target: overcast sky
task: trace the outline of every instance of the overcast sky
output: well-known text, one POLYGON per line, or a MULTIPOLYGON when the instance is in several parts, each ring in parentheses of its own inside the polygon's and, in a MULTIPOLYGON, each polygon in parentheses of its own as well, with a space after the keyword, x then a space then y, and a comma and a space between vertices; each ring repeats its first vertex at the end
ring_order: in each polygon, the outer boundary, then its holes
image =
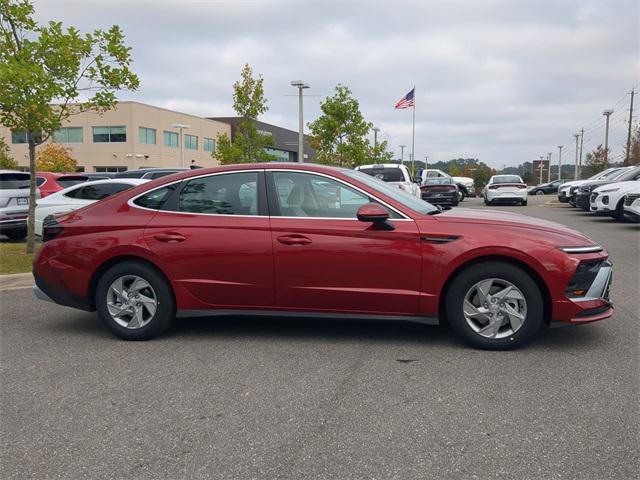
POLYGON ((462 2, 336 1, 245 1, 38 0, 35 7, 40 20, 56 19, 85 31, 119 23, 133 49, 134 69, 142 81, 139 92, 122 94, 120 99, 140 101, 202 116, 232 116, 232 85, 246 61, 263 76, 270 110, 260 119, 297 130, 297 99, 289 81, 300 78, 311 84, 305 103, 305 123, 318 117, 320 100, 332 93, 337 82, 348 86, 359 101, 365 118, 381 128, 381 136, 399 158, 399 144, 411 145, 411 110, 394 110, 394 104, 416 85, 416 158, 434 161, 460 157, 476 157, 492 166, 515 165, 550 152, 557 161, 557 145, 565 144, 564 159, 574 158, 573 134, 585 126, 585 151, 604 141, 603 109, 612 108, 610 141, 614 158, 621 157, 626 134, 629 102, 628 92, 640 82, 640 3, 611 1, 587 2, 551 1, 462 2))

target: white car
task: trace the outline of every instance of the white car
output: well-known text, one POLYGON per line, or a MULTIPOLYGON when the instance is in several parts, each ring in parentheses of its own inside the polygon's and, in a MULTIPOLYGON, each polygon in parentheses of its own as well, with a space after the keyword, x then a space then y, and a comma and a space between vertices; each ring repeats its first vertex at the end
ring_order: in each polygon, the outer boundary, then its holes
POLYGON ((505 175, 495 175, 490 178, 488 183, 484 189, 484 201, 486 205, 490 205, 495 202, 503 201, 508 202, 518 202, 522 205, 527 205, 528 194, 527 187, 520 176, 504 174, 505 175))
MULTIPOLYGON (((30 174, 13 170, 0 170, 0 234, 4 235, 13 240, 19 240, 27 237, 27 220, 29 204, 29 190, 30 174)), ((40 190, 36 188, 36 201, 41 197, 40 190)))
POLYGON ((627 193, 624 197, 624 216, 629 219, 638 222, 640 221, 640 188, 636 188, 634 191, 627 193))
POLYGON ((592 190, 590 197, 590 211, 603 215, 609 215, 619 220, 623 219, 624 213, 624 196, 628 193, 640 190, 640 179, 635 180, 618 182, 603 185, 592 190))
POLYGON ((572 186, 574 191, 580 186, 585 183, 591 181, 604 179, 615 172, 621 169, 623 167, 616 167, 614 168, 609 168, 598 173, 584 180, 577 180, 566 182, 561 185, 558 190, 558 200, 563 203, 568 203, 570 200, 572 186))
POLYGON ((393 164, 374 164, 357 166, 355 169, 369 175, 396 186, 401 189, 421 199, 421 191, 419 185, 414 182, 406 165, 391 163, 393 164))
POLYGON ((460 201, 464 200, 465 197, 475 197, 475 187, 473 178, 467 177, 454 177, 438 169, 426 169, 421 172, 422 185, 426 183, 427 178, 451 178, 456 185, 458 186, 460 194, 460 201))
POLYGON ((50 215, 66 213, 84 207, 102 199, 138 185, 148 182, 149 180, 133 178, 123 178, 121 179, 114 179, 91 181, 86 182, 69 187, 54 193, 42 199, 37 201, 35 215, 35 232, 37 236, 42 236, 44 220, 50 215))

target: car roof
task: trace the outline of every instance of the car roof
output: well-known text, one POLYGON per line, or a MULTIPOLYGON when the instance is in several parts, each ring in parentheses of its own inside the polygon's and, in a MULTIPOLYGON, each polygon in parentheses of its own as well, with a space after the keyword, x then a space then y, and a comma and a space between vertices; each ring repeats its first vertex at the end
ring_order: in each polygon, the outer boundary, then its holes
POLYGON ((17 170, 4 169, 0 169, 0 173, 18 173, 29 174, 29 172, 25 172, 17 170))
POLYGON ((357 170, 365 168, 398 168, 405 167, 407 166, 395 163, 385 163, 383 164, 372 164, 360 165, 355 168, 357 170))

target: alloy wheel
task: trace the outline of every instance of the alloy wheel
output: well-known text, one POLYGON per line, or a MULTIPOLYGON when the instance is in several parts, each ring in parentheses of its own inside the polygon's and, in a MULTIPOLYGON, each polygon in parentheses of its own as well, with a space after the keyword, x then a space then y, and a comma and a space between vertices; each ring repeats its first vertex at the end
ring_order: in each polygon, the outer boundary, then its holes
POLYGON ((500 339, 508 337, 514 334, 521 328, 525 321, 527 313, 527 305, 526 300, 520 289, 510 282, 500 278, 489 278, 481 281, 472 286, 465 295, 463 309, 464 317, 469 327, 480 336, 490 339, 500 339))
POLYGON ((139 276, 135 275, 124 275, 114 280, 108 289, 106 301, 108 311, 112 319, 119 325, 125 328, 132 329, 138 329, 146 326, 153 318, 157 310, 158 302, 155 292, 151 285, 146 280, 139 276))

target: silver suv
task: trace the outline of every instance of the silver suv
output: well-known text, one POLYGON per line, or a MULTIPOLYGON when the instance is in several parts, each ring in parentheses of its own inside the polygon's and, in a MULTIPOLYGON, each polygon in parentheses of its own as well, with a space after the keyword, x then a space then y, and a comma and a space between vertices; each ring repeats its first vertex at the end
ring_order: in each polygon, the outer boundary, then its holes
MULTIPOLYGON (((5 235, 11 239, 21 239, 26 237, 27 233, 27 221, 29 198, 29 182, 30 176, 28 173, 9 170, 0 170, 0 234, 5 235)), ((40 198, 40 192, 36 189, 36 198, 40 198)))

